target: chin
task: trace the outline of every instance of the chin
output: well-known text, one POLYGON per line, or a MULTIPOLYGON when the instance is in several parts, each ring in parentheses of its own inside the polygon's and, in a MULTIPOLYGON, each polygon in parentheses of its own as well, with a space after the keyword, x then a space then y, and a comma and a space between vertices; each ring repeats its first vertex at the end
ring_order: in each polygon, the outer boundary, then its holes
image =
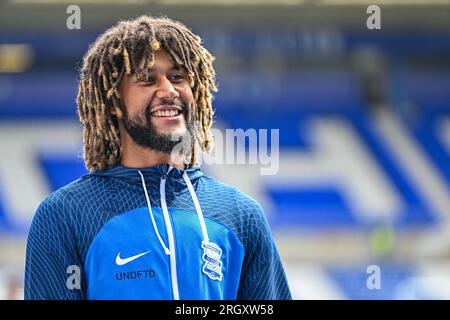
POLYGON ((166 133, 166 130, 159 132, 170 136, 176 137, 185 136, 187 133, 188 132, 186 128, 180 127, 181 128, 176 128, 169 130, 166 133))

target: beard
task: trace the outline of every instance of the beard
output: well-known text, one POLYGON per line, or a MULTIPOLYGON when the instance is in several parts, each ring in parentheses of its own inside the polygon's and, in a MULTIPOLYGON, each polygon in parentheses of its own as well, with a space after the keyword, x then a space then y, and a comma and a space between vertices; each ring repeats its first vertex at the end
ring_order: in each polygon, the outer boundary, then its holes
MULTIPOLYGON (((190 108, 185 104, 181 103, 177 105, 182 108, 182 115, 185 117, 186 129, 183 134, 165 134, 158 131, 152 123, 151 106, 148 106, 145 111, 145 119, 143 124, 135 119, 129 117, 126 107, 123 110, 123 123, 126 130, 135 143, 146 148, 168 154, 170 154, 178 144, 190 144, 191 138, 194 138, 194 117, 192 116, 187 120, 190 108)), ((185 145, 181 150, 186 153, 188 145, 185 145)))

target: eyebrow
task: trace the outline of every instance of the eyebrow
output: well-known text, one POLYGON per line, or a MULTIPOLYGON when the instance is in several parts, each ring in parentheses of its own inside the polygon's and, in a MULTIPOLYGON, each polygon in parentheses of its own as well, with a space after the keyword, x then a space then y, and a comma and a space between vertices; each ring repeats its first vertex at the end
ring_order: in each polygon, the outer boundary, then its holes
MULTIPOLYGON (((152 75, 156 73, 159 70, 149 67, 145 69, 144 68, 140 68, 135 71, 132 78, 135 83, 142 82, 140 81, 145 81, 146 73, 145 71, 147 71, 147 75, 152 75)), ((184 73, 186 72, 183 67, 179 66, 174 66, 170 68, 165 72, 167 72, 180 71, 184 73)))
MULTIPOLYGON (((146 70, 149 73, 154 73, 158 71, 158 69, 153 68, 149 67, 145 69, 141 68, 140 68, 135 71, 135 74, 144 73, 145 73, 146 70)), ((183 68, 179 66, 174 66, 170 68, 169 67, 168 72, 173 71, 183 71, 183 68)))

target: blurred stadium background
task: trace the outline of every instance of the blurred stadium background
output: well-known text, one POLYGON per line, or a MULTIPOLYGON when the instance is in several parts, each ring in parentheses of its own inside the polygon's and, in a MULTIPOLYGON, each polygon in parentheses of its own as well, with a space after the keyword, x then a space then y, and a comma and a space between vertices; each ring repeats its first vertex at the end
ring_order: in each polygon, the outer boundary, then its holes
POLYGON ((219 0, 171 0, 97 1, 16 0, 0 2, 0 299, 22 299, 24 259, 27 230, 37 205, 49 193, 85 173, 81 152, 81 129, 76 113, 77 69, 88 46, 100 32, 117 21, 142 14, 165 15, 183 21, 204 38, 205 46, 215 55, 220 90, 215 101, 218 128, 278 128, 280 132, 279 172, 274 176, 261 176, 257 165, 213 165, 203 167, 207 173, 237 186, 260 201, 267 214, 284 263, 294 299, 450 299, 450 1, 414 0, 406 1, 308 0, 219 0), (66 7, 77 3, 81 9, 81 30, 67 30, 66 7), (381 8, 381 30, 367 30, 368 4, 379 4, 381 8), (372 264, 380 267, 381 289, 368 289, 367 284, 372 264))

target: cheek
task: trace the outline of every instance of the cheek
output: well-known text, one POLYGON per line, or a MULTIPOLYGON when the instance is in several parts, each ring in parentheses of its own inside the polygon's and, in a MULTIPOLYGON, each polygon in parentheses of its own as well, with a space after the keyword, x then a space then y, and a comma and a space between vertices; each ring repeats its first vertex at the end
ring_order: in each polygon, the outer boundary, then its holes
POLYGON ((188 106, 188 112, 186 112, 185 117, 187 121, 192 121, 192 120, 195 116, 195 105, 193 97, 191 97, 187 99, 184 99, 184 103, 188 106))
POLYGON ((130 90, 129 90, 124 98, 125 103, 128 111, 130 114, 134 114, 134 115, 143 113, 148 105, 150 104, 150 94, 141 88, 134 88, 130 90))
POLYGON ((179 92, 180 97, 184 102, 188 103, 192 101, 193 101, 193 93, 191 87, 187 84, 183 84, 177 88, 178 94, 179 92))
POLYGON ((194 99, 192 91, 190 87, 188 87, 179 91, 180 97, 185 104, 187 104, 191 110, 194 104, 194 99))

